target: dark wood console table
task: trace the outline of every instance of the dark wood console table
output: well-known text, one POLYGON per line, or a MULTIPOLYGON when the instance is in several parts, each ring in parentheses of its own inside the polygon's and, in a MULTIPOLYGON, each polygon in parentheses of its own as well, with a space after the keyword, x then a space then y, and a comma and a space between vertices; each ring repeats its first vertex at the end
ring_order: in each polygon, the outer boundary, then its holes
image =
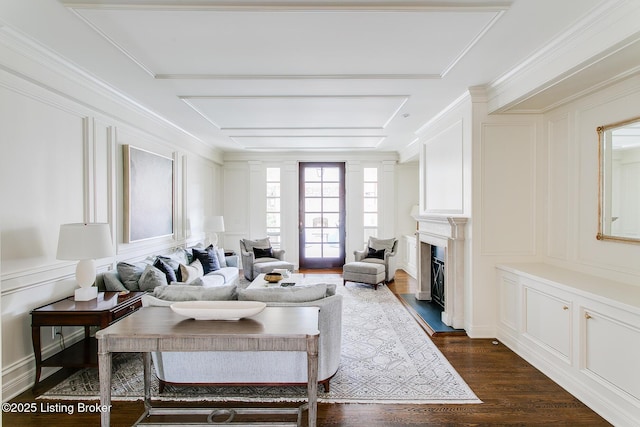
POLYGON ((132 292, 123 296, 116 292, 100 292, 97 298, 89 301, 75 301, 72 296, 35 309, 31 311, 32 329, 32 339, 36 364, 36 373, 34 387, 35 390, 40 380, 42 367, 71 367, 78 368, 98 366, 97 347, 97 342, 95 338, 90 336, 90 327, 95 326, 103 329, 139 309, 142 305, 142 296, 145 292, 132 292), (42 361, 41 336, 41 330, 42 326, 85 326, 85 338, 82 340, 42 361))

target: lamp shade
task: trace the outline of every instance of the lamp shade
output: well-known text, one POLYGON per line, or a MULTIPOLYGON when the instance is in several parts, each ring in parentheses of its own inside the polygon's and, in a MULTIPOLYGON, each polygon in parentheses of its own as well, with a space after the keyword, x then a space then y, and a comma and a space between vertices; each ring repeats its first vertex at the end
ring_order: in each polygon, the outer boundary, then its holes
POLYGON ((224 232, 225 230, 224 221, 223 216, 211 216, 206 219, 204 225, 205 231, 214 232, 224 232))
POLYGON ((66 260, 72 260, 95 259, 107 257, 113 255, 113 249, 109 224, 105 223, 74 223, 60 225, 57 253, 57 259, 66 260))

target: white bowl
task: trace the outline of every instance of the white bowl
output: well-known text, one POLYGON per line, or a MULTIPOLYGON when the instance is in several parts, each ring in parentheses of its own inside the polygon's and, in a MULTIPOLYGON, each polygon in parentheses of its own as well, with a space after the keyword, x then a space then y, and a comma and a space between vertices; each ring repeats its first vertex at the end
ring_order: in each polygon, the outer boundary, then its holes
POLYGON ((236 320, 258 314, 266 307, 266 303, 254 301, 186 301, 173 303, 170 307, 175 313, 198 320, 236 320))

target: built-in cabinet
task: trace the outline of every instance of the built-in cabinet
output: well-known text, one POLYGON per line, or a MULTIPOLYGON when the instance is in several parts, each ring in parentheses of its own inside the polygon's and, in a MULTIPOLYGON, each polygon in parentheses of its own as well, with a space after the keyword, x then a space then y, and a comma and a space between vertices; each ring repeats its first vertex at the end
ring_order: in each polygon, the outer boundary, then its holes
POLYGON ((640 287, 612 281, 545 264, 500 264, 497 269, 499 314, 496 336, 505 344, 616 426, 640 426, 640 287))

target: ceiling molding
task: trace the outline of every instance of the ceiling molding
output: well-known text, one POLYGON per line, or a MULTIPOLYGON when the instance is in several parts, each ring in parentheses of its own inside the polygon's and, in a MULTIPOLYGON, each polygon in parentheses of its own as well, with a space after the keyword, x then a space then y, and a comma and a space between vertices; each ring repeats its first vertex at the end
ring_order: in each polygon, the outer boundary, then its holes
POLYGON ((69 8, 81 9, 162 10, 197 11, 257 11, 264 12, 273 11, 277 12, 298 11, 355 11, 359 12, 374 11, 406 12, 423 11, 448 11, 452 12, 465 11, 505 11, 512 5, 513 0, 481 1, 461 1, 457 2, 435 1, 400 1, 396 2, 382 1, 355 2, 351 1, 340 2, 336 1, 328 2, 279 1, 268 4, 257 1, 228 1, 206 0, 197 1, 159 0, 63 0, 62 4, 69 8))
POLYGON ((442 74, 292 74, 288 75, 272 74, 156 74, 152 75, 155 79, 162 80, 434 80, 442 78, 442 74))

